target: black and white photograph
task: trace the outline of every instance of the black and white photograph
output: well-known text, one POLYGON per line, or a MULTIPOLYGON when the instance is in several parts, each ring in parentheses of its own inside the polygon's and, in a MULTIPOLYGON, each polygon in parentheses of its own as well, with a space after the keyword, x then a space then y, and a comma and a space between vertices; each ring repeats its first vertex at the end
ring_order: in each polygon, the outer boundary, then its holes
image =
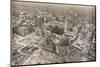
POLYGON ((76 4, 58 3, 41 2, 29 1, 24 1, 12 0, 11 5, 11 65, 15 66, 18 65, 37 65, 42 64, 40 65, 46 64, 50 64, 73 63, 87 62, 96 61, 96 6, 94 5, 80 5, 76 4))

